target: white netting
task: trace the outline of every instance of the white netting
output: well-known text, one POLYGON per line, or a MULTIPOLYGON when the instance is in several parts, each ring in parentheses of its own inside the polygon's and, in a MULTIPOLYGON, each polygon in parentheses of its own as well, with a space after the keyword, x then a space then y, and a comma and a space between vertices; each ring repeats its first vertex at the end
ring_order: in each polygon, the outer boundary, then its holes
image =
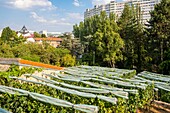
POLYGON ((59 99, 44 95, 32 92, 30 92, 25 90, 9 87, 0 85, 0 91, 4 93, 14 94, 27 96, 31 97, 36 100, 47 103, 58 106, 65 107, 71 107, 69 108, 73 107, 74 109, 89 113, 96 113, 98 112, 98 108, 97 106, 89 105, 77 104, 73 104, 67 101, 59 99))

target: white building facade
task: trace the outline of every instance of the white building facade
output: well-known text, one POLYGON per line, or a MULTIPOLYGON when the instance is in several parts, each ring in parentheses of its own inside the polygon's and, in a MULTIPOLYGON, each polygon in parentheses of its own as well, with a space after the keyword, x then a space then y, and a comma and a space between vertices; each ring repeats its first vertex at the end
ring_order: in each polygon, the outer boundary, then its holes
POLYGON ((2 34, 2 32, 3 30, 0 30, 0 38, 2 34))
POLYGON ((118 17, 120 17, 123 11, 125 3, 129 4, 130 6, 134 5, 135 7, 137 4, 141 7, 142 17, 142 22, 145 23, 150 19, 150 13, 148 13, 154 9, 154 5, 160 3, 160 0, 127 0, 129 1, 121 2, 112 1, 109 3, 104 5, 94 6, 94 8, 90 9, 86 9, 86 11, 84 13, 84 17, 85 19, 95 15, 100 14, 101 11, 106 11, 107 16, 108 15, 112 12, 113 13, 118 17))
POLYGON ((43 33, 47 38, 47 30, 43 30, 38 33, 42 35, 43 33))

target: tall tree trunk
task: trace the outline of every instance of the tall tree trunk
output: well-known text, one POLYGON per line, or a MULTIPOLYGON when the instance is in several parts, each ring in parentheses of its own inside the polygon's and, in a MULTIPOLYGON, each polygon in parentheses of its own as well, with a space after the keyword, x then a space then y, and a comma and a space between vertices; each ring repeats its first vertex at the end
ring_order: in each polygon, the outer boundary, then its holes
POLYGON ((93 51, 93 65, 95 65, 95 51, 93 51))
POLYGON ((141 70, 141 44, 139 44, 138 47, 137 53, 138 59, 138 63, 137 68, 139 73, 141 70))
MULTIPOLYGON (((161 55, 161 59, 160 57, 161 61, 162 64, 163 60, 163 38, 162 38, 160 43, 160 47, 161 51, 160 49, 161 55)), ((163 74, 163 69, 162 72, 163 74)))
POLYGON ((161 62, 163 62, 163 39, 162 37, 160 44, 160 48, 161 50, 160 49, 161 55, 161 62))

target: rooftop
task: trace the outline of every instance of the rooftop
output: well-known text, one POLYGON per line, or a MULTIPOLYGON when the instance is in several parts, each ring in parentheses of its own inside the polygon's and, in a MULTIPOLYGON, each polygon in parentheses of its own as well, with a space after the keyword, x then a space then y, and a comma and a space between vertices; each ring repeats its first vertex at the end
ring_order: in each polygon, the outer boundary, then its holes
POLYGON ((37 41, 62 41, 62 39, 61 38, 53 37, 50 37, 46 38, 34 38, 36 42, 37 41))
POLYGON ((29 33, 29 32, 25 26, 25 24, 23 27, 19 32, 23 34, 25 34, 29 33))

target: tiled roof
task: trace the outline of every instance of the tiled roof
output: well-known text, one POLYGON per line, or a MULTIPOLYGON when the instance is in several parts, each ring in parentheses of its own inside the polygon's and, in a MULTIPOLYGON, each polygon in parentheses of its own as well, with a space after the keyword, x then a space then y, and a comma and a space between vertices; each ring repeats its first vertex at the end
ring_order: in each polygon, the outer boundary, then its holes
POLYGON ((36 42, 37 41, 62 41, 62 39, 60 38, 49 37, 47 38, 34 38, 36 42))

